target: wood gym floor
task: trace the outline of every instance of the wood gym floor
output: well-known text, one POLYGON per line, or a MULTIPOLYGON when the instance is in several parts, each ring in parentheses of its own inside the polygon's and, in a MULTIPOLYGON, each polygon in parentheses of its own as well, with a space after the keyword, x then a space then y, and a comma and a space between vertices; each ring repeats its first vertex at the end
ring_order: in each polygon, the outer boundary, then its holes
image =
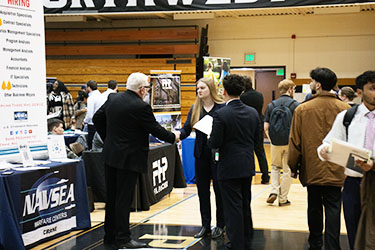
MULTIPOLYGON (((227 238, 216 240, 208 238, 196 239, 192 236, 199 231, 201 224, 197 191, 195 185, 190 185, 184 189, 174 189, 171 194, 165 197, 158 203, 152 206, 149 211, 132 212, 130 216, 132 237, 146 243, 155 250, 160 249, 218 250, 224 250, 224 243, 228 241, 227 238)), ((273 205, 269 205, 265 202, 269 194, 270 185, 260 185, 260 173, 253 179, 251 208, 255 232, 252 244, 252 250, 295 250, 308 249, 307 202, 307 191, 296 179, 292 185, 288 198, 291 202, 291 206, 279 207, 276 200, 273 205)), ((112 249, 103 245, 104 230, 103 225, 105 203, 95 203, 95 209, 91 214, 92 228, 84 231, 75 231, 51 241, 46 242, 31 249, 55 249, 59 250, 72 249, 97 250, 112 249)), ((349 250, 344 219, 342 215, 341 224, 341 250, 349 250)), ((215 215, 214 200, 214 194, 212 189, 211 196, 212 215, 215 215)), ((265 150, 269 161, 269 145, 265 144, 265 150)), ((215 216, 213 217, 212 225, 216 225, 215 216)))

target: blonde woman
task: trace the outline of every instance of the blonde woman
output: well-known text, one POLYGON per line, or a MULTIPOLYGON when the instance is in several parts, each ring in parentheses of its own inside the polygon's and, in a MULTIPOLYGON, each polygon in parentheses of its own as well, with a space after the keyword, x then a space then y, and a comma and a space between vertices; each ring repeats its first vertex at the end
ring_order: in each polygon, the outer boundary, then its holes
POLYGON ((338 95, 341 100, 352 106, 356 105, 355 104, 353 101, 354 98, 357 97, 357 93, 350 87, 344 87, 340 89, 338 95))
MULTIPOLYGON (((199 199, 202 224, 202 229, 193 237, 198 238, 211 235, 212 238, 217 238, 223 236, 225 223, 224 222, 223 209, 221 197, 216 178, 216 169, 215 164, 212 158, 211 150, 207 144, 207 135, 197 130, 194 148, 195 166, 195 173, 199 199), (211 179, 213 179, 213 185, 216 198, 216 214, 217 226, 211 230, 211 216, 210 193, 210 189, 211 179)), ((182 140, 189 136, 194 125, 202 118, 206 115, 212 116, 214 112, 224 106, 223 102, 220 98, 217 93, 216 85, 211 77, 198 79, 197 86, 197 94, 195 102, 189 112, 183 128, 181 130, 180 140, 182 140)))

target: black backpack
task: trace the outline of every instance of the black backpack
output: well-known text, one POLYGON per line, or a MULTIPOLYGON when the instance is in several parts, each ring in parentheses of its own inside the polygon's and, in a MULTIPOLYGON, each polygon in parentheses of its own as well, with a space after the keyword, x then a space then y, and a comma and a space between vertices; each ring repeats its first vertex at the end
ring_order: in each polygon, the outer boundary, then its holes
POLYGON ((344 117, 343 122, 344 127, 345 125, 346 133, 346 141, 348 141, 348 128, 351 123, 352 119, 354 118, 355 114, 357 111, 359 105, 354 105, 354 106, 348 109, 344 117))
POLYGON ((290 102, 283 104, 276 105, 273 100, 271 103, 274 108, 272 110, 270 115, 269 126, 269 134, 271 141, 272 145, 288 145, 289 135, 292 118, 293 115, 290 109, 295 100, 291 100, 290 102))

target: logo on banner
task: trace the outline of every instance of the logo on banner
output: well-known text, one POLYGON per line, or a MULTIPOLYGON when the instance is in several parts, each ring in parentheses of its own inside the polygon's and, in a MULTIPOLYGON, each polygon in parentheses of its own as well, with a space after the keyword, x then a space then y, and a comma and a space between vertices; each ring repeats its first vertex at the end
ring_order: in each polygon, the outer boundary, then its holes
POLYGON ((75 227, 75 209, 76 205, 74 179, 75 174, 64 170, 49 173, 41 177, 31 185, 27 185, 33 177, 23 180, 23 191, 21 191, 23 206, 22 215, 23 217, 21 222, 23 231, 23 235, 24 241, 30 242, 40 240, 37 238, 32 238, 36 235, 43 235, 43 237, 51 236, 62 231, 66 226, 64 221, 69 221, 70 227, 75 227), (74 223, 70 222, 74 217, 74 223), (62 172, 68 172, 68 175, 67 175, 62 172))
POLYGON ((172 83, 171 79, 161 79, 161 81, 162 89, 168 90, 166 89, 172 89, 172 83))
POLYGON ((167 157, 161 157, 163 158, 157 160, 152 163, 153 169, 153 181, 154 193, 155 195, 159 193, 163 190, 167 188, 168 188, 168 181, 166 177, 166 173, 168 169, 168 161, 167 157))
POLYGON ((14 120, 17 121, 27 121, 28 119, 28 112, 26 111, 15 111, 14 114, 14 120))

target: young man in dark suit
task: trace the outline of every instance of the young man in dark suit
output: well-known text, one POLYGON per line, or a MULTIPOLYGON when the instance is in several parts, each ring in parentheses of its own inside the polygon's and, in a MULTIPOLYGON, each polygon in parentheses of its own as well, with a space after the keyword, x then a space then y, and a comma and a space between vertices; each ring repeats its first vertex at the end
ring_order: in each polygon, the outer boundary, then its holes
POLYGON ((257 146, 254 150, 258 160, 260 170, 262 174, 261 181, 262 184, 268 184, 270 178, 269 176, 268 165, 264 148, 264 143, 263 116, 262 111, 264 100, 262 93, 255 90, 252 86, 252 79, 247 76, 243 76, 245 89, 244 93, 241 93, 240 100, 247 105, 256 109, 260 118, 261 126, 260 125, 261 130, 259 134, 257 146))
POLYGON ((147 172, 147 162, 149 147, 149 133, 167 142, 173 143, 179 136, 168 131, 161 127, 155 119, 150 105, 143 101, 148 91, 149 85, 147 76, 141 73, 132 73, 127 80, 127 91, 116 94, 111 94, 106 102, 96 113, 93 120, 98 133, 104 141, 105 174, 107 198, 106 203, 106 209, 104 229, 105 229, 104 244, 116 245, 120 248, 141 248, 146 246, 145 243, 133 240, 131 238, 129 227, 129 221, 130 209, 136 183, 139 175, 147 172))
POLYGON ((254 148, 258 140, 260 129, 260 122, 258 114, 255 109, 244 104, 239 98, 244 89, 242 77, 235 75, 230 75, 225 77, 223 82, 224 90, 224 99, 227 105, 214 114, 212 133, 208 142, 210 147, 219 150, 217 172, 217 176, 223 201, 226 231, 231 244, 227 244, 227 249, 240 250, 250 249, 252 232, 252 222, 250 206, 251 194, 251 185, 252 177, 255 173, 254 156, 254 148))

